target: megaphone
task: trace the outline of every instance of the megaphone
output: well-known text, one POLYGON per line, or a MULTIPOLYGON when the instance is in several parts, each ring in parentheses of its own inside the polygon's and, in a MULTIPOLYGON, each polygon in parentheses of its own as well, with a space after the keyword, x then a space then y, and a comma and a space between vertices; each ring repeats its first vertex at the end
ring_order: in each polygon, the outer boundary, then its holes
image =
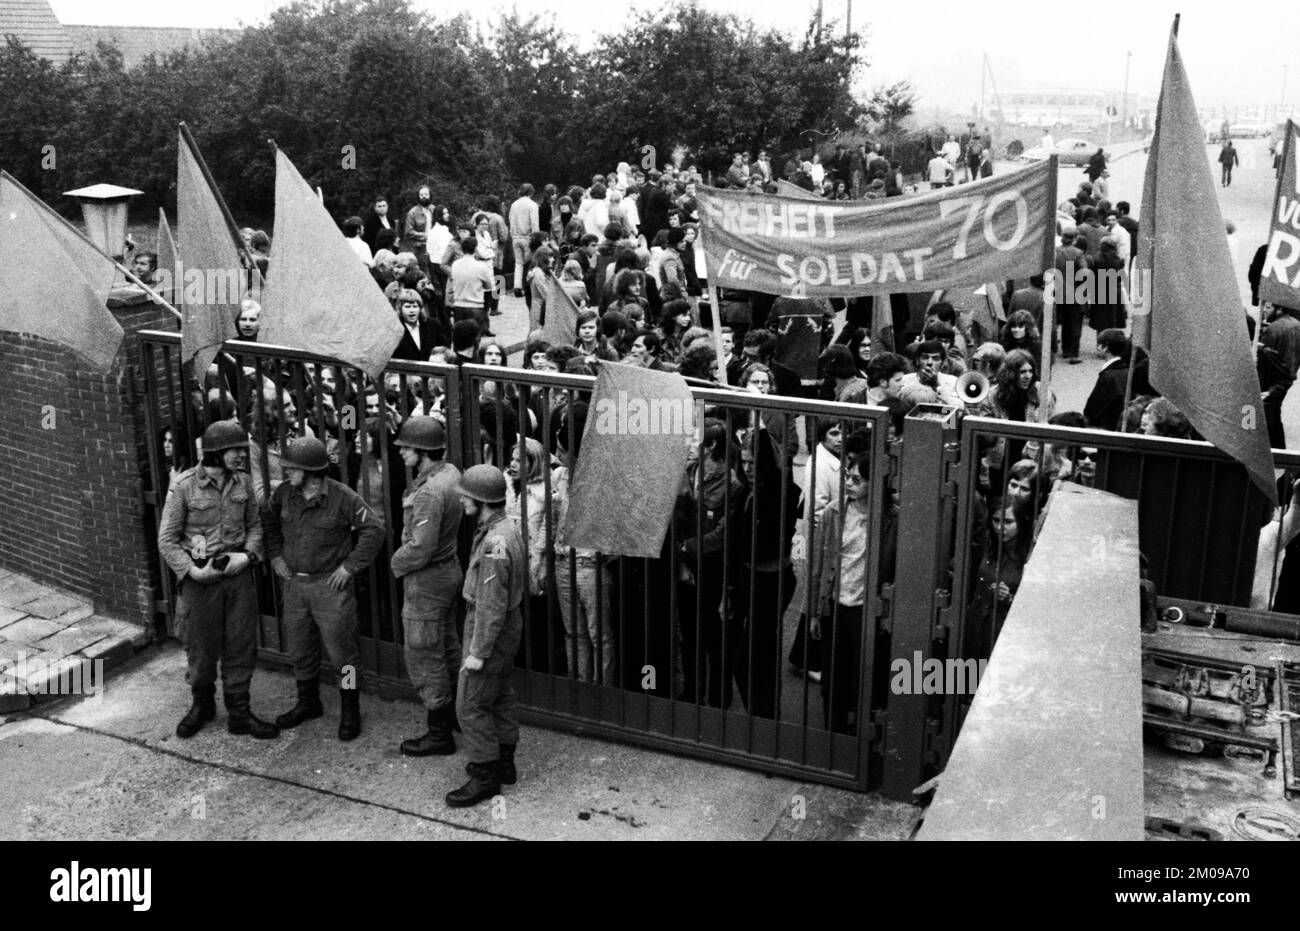
POLYGON ((957 393, 966 405, 977 405, 984 401, 989 395, 990 385, 988 378, 978 371, 968 371, 959 378, 956 387, 957 393))

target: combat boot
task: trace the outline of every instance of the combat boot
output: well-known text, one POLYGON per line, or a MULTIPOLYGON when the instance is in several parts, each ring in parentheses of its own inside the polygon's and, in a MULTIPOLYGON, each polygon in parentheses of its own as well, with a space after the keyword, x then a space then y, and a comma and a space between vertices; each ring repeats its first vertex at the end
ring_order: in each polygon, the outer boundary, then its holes
POLYGON ((192 737, 201 729, 204 724, 214 719, 216 715, 215 698, 215 685, 192 687, 193 702, 189 710, 176 727, 177 736, 186 739, 192 737))
POLYGON ((297 702, 293 708, 276 718, 275 725, 283 729, 291 729, 306 721, 323 716, 323 707, 320 700, 319 689, 319 675, 305 680, 297 680, 297 702))
POLYGON ((499 744, 499 766, 498 770, 500 783, 504 785, 514 785, 517 781, 517 773, 514 761, 516 745, 499 744))
POLYGON ((403 755, 419 757, 434 755, 450 755, 456 753, 456 745, 451 735, 450 716, 451 705, 445 705, 440 708, 427 711, 428 731, 420 737, 403 741, 400 746, 400 751, 403 755))
POLYGON ((460 788, 448 793, 445 798, 446 804, 451 807, 469 807, 500 794, 501 786, 499 775, 499 761, 495 760, 485 763, 471 763, 467 768, 471 778, 460 788))
POLYGON ((359 688, 340 688, 340 694, 341 710, 338 737, 341 741, 351 741, 361 734, 360 696, 359 688))
POLYGON ((256 717, 250 710, 250 697, 248 693, 236 694, 225 692, 224 697, 228 715, 228 733, 235 735, 249 735, 257 739, 269 739, 278 737, 280 732, 279 727, 256 717))

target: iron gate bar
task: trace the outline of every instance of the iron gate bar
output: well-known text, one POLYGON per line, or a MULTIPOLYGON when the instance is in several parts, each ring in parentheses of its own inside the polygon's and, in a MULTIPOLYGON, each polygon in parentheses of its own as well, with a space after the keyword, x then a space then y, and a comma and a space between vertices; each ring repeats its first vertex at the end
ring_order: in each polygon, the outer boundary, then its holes
MULTIPOLYGON (((753 657, 754 665, 776 673, 774 704, 785 694, 802 695, 802 707, 787 721, 778 705, 771 721, 738 709, 723 712, 698 700, 691 712, 674 706, 675 694, 668 699, 615 686, 576 682, 573 676, 547 675, 545 680, 524 669, 521 678, 539 702, 524 712, 533 721, 861 790, 871 775, 871 687, 873 634, 863 637, 857 737, 834 733, 811 725, 809 681, 791 693, 781 676, 783 637, 753 657)), ((377 448, 369 450, 366 426, 357 427, 363 452, 356 481, 364 497, 374 497, 376 479, 386 520, 385 556, 390 558, 396 543, 390 433, 383 413, 389 376, 396 375, 397 406, 405 416, 432 396, 429 379, 442 380, 449 437, 448 458, 463 467, 481 458, 476 383, 490 379, 519 390, 520 425, 526 425, 525 394, 537 391, 543 426, 552 416, 551 389, 561 390, 569 401, 593 388, 594 378, 498 367, 392 361, 374 387, 382 398, 377 448), (411 379, 418 379, 420 397, 417 402, 411 379)), ((335 367, 335 404, 349 385, 359 406, 365 402, 366 380, 352 367, 292 348, 233 340, 223 346, 223 357, 235 354, 236 383, 220 382, 219 396, 250 417, 260 448, 254 468, 269 481, 271 443, 291 433, 284 414, 270 419, 283 391, 297 402, 303 424, 328 425, 322 366, 335 367), (242 371, 248 361, 254 362, 252 376, 242 371), (268 386, 267 404, 262 403, 261 386, 268 386)), ((872 427, 872 517, 869 560, 876 566, 888 467, 888 414, 881 409, 714 389, 695 389, 696 405, 782 413, 788 418, 827 417, 872 427)), ((400 597, 395 579, 379 565, 368 568, 369 636, 363 637, 365 683, 413 695, 404 677, 400 597)), ((187 384, 178 356, 179 334, 151 331, 141 334, 153 363, 146 417, 161 424, 162 378, 187 384)), ((259 653, 266 662, 285 664, 279 581, 264 569, 259 599, 264 611, 259 653)), ((675 668, 678 625, 642 616, 641 648, 656 655, 665 647, 668 666, 675 668)), ((651 593, 629 591, 630 560, 617 559, 620 604, 633 597, 645 607, 651 593)), ((194 417, 185 387, 170 392, 172 416, 194 417)), ((595 572, 598 610, 606 613, 607 564, 601 557, 595 572)), ((867 588, 866 617, 873 623, 882 615, 874 578, 867 588)), ((340 423, 336 432, 342 456, 341 472, 349 478, 347 429, 340 423)), ((565 424, 571 450, 578 443, 577 425, 572 417, 565 424)), ((784 569, 777 579, 777 598, 790 594, 784 569)), ((777 463, 784 482, 796 477, 784 457, 777 463)), ((615 643, 620 660, 629 658, 626 635, 615 643)), ((604 643, 594 643, 594 664, 604 666, 604 643)), ((549 623, 559 603, 548 596, 545 612, 549 623)), ((554 571, 554 547, 546 547, 548 575, 554 571)), ((161 469, 156 449, 150 451, 150 471, 161 469)), ((721 637, 733 653, 725 621, 720 619, 721 637)), ((543 462, 544 483, 551 482, 549 456, 543 462)), ((620 634, 629 617, 625 609, 617 614, 620 634)), ((814 596, 816 582, 804 569, 805 583, 814 596)), ((505 444, 504 430, 497 430, 498 457, 505 444)), ((697 624, 697 665, 704 653, 697 624)), ((789 502, 782 504, 780 517, 789 520, 789 502)), ((721 550, 726 573, 731 547, 721 550)), ((673 668, 664 671, 675 692, 673 668)), ((552 644, 558 633, 551 627, 546 634, 552 644)), ((725 498, 734 506, 729 482, 725 498)), ((670 582, 673 593, 680 590, 675 577, 670 582)), ((784 615, 777 626, 786 631, 784 615)), ((507 396, 498 391, 497 405, 507 396)))

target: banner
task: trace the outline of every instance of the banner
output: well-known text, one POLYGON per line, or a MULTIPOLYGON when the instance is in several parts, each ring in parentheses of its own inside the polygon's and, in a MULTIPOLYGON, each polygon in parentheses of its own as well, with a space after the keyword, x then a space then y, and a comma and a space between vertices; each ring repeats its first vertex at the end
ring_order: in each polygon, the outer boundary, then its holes
POLYGON ((1269 242, 1259 286, 1259 295, 1261 300, 1300 310, 1300 173, 1297 169, 1297 162, 1300 158, 1300 129, 1293 121, 1288 120, 1284 139, 1269 242))
POLYGON ((1226 237, 1207 233, 1224 229, 1217 186, 1204 153, 1204 134, 1174 33, 1170 36, 1155 125, 1146 167, 1134 267, 1133 342, 1148 349, 1150 383, 1177 407, 1205 439, 1243 464, 1259 489, 1276 505, 1277 490, 1259 383, 1239 291, 1226 237), (1205 231, 1208 235, 1192 236, 1188 231, 1205 231))
POLYGON ((564 545, 593 549, 607 555, 659 557, 691 448, 695 441, 695 406, 690 390, 681 375, 605 361, 599 368, 596 388, 589 407, 581 448, 571 485, 571 497, 564 524, 564 545))
POLYGON ((948 189, 871 204, 793 198, 719 189, 701 189, 697 194, 701 220, 701 239, 708 261, 711 285, 779 295, 841 297, 908 291, 925 291, 1037 274, 1054 264, 1057 161, 1053 158, 1019 170, 948 189))
POLYGON ((123 338, 123 330, 105 304, 118 270, 112 261, 5 171, 0 171, 0 330, 28 333, 64 345, 100 372, 110 372, 123 338))
MULTIPOLYGON (((178 134, 177 205, 180 261, 184 271, 174 267, 166 270, 174 276, 174 292, 182 308, 182 361, 194 360, 195 376, 201 383, 224 342, 237 337, 236 321, 244 291, 244 273, 238 249, 215 192, 209 184, 201 165, 201 155, 191 147, 184 131, 178 134)), ((161 264, 162 251, 160 247, 160 271, 166 267, 161 264)))

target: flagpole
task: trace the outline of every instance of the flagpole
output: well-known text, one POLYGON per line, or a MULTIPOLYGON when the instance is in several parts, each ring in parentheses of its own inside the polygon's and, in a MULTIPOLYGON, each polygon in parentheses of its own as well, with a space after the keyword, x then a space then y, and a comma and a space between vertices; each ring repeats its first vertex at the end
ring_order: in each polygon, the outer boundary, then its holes
POLYGON ((130 281, 138 285, 158 304, 171 311, 178 319, 182 319, 181 313, 153 289, 140 280, 136 275, 104 251, 80 230, 75 227, 6 171, 0 170, 0 175, 12 183, 30 199, 44 209, 88 245, 107 260, 130 281))
POLYGON ((715 346, 715 357, 718 362, 718 369, 716 379, 720 385, 728 385, 727 379, 726 368, 722 361, 721 296, 721 288, 717 285, 710 285, 710 290, 714 305, 712 309, 711 320, 715 346))
POLYGON ((246 261, 249 267, 255 268, 256 264, 248 247, 244 242, 238 226, 221 193, 186 123, 182 120, 179 124, 179 129, 215 200, 226 221, 237 250, 246 261))
MULTIPOLYGON (((1120 425, 1120 432, 1128 432, 1125 420, 1125 416, 1132 397, 1134 374, 1137 362, 1137 322, 1130 318, 1130 348, 1120 425)), ((1150 316, 1153 304, 1152 295, 1155 282, 1156 249, 1152 248, 1150 254, 1149 282, 1144 289, 1143 300, 1145 312, 1145 328, 1149 344, 1153 330, 1150 316)), ((1178 35, 1181 14, 1175 12, 1171 35, 1176 39, 1178 35)), ((1153 135, 1153 139, 1160 139, 1160 109, 1158 105, 1153 135)), ((1153 185, 1157 183, 1157 175, 1151 172, 1148 177, 1153 185)), ((1147 218, 1147 222, 1154 223, 1155 217, 1147 218)), ((1155 191, 1150 202, 1155 203, 1155 191)), ((1162 81, 1161 97, 1163 98, 1164 89, 1162 81)), ((1125 288, 1125 302, 1127 305, 1127 294, 1125 288)))

